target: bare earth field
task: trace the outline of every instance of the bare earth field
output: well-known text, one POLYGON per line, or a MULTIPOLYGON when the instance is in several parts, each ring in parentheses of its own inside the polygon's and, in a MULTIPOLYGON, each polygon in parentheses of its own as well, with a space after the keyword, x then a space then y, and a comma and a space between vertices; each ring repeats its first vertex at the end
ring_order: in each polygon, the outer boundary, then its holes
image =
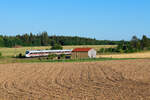
POLYGON ((71 63, 26 63, 0 64, 0 100, 150 100, 150 60, 127 60, 109 61, 93 62, 71 63))

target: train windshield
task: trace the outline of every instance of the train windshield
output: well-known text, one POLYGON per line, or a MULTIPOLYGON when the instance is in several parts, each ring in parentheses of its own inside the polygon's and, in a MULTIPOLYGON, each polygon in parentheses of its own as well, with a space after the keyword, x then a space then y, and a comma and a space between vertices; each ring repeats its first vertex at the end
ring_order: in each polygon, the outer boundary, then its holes
POLYGON ((29 54, 29 51, 26 51, 26 54, 29 54))

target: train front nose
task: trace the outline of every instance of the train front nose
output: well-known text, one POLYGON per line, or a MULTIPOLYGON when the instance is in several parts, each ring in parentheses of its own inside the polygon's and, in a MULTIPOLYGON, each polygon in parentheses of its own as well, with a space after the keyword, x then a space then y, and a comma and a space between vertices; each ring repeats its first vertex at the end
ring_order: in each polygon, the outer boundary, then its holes
POLYGON ((25 56, 26 57, 30 57, 27 53, 25 56))
POLYGON ((26 51, 25 57, 30 57, 30 56, 29 53, 30 55, 29 51, 26 51))

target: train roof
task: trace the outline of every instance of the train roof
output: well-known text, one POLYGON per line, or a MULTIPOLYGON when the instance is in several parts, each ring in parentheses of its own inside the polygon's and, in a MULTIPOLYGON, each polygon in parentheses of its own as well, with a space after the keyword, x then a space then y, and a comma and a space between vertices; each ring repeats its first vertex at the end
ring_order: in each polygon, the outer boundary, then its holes
POLYGON ((33 52, 65 52, 66 51, 71 52, 73 50, 71 49, 65 49, 63 50, 28 50, 26 51, 33 52))

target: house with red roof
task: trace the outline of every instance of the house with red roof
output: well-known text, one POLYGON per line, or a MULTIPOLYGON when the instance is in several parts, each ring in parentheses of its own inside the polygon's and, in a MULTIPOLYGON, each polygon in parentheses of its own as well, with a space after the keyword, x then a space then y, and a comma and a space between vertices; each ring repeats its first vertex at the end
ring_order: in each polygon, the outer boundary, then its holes
POLYGON ((95 50, 92 48, 76 48, 72 50, 72 59, 78 59, 91 58, 96 58, 96 50, 95 50))

